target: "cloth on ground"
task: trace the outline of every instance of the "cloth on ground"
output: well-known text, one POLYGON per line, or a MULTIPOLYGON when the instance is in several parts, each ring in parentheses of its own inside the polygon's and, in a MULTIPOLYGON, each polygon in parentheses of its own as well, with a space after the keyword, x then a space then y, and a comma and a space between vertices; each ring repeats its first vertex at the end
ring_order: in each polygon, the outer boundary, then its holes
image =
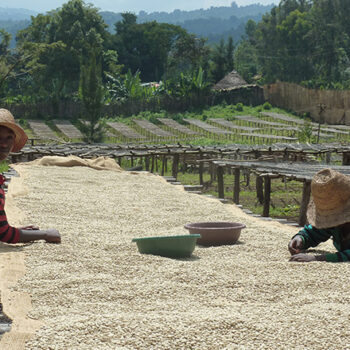
POLYGON ((120 172, 124 170, 116 163, 114 159, 107 157, 102 156, 94 159, 84 159, 77 156, 72 155, 67 157, 61 156, 45 156, 39 159, 30 162, 22 163, 24 165, 54 166, 70 167, 79 166, 84 166, 92 168, 98 170, 108 170, 120 172))

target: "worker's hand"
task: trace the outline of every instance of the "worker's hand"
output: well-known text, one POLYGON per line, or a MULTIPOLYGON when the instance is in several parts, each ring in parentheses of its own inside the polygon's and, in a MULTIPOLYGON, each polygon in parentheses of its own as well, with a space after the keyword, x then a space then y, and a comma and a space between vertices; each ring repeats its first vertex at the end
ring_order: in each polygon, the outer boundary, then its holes
POLYGON ((55 229, 47 229, 49 230, 45 230, 45 239, 47 243, 61 243, 61 236, 59 232, 55 229))
POLYGON ((309 254, 299 253, 301 254, 296 254, 291 257, 289 261, 294 262, 310 262, 317 261, 317 259, 315 255, 309 254))
POLYGON ((303 249, 303 239, 298 235, 297 235, 293 238, 292 238, 288 245, 288 248, 291 254, 292 255, 299 254, 303 249))
POLYGON ((28 226, 21 227, 18 229, 23 230, 39 230, 39 227, 37 226, 32 225, 28 225, 28 226))

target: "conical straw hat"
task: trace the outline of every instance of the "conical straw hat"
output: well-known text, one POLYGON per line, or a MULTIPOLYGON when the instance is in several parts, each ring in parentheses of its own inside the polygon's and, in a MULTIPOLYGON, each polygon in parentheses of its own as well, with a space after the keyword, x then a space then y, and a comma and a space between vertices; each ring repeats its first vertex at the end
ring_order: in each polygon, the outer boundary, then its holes
POLYGON ((15 135, 15 140, 12 152, 18 152, 25 145, 28 138, 25 132, 20 126, 15 123, 15 120, 11 112, 6 109, 0 109, 0 126, 4 126, 13 131, 15 135))
POLYGON ((345 223, 350 222, 350 177, 331 169, 323 169, 315 174, 311 183, 311 193, 312 195, 308 206, 307 215, 308 220, 311 225, 317 228, 328 228, 337 226, 345 223))

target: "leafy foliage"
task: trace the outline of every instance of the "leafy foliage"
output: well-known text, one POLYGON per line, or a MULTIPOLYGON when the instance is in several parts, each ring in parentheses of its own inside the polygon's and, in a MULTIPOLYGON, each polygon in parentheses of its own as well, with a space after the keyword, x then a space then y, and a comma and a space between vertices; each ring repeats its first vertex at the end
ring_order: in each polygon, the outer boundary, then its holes
POLYGON ((80 71, 80 67, 87 62, 91 48, 101 50, 106 36, 105 25, 101 17, 98 15, 97 10, 90 5, 85 5, 82 0, 70 0, 57 11, 50 12, 45 15, 40 14, 32 19, 30 26, 18 33, 18 48, 21 55, 31 55, 31 60, 25 65, 29 72, 30 84, 25 86, 33 92, 49 95, 54 98, 64 98, 77 91, 79 85, 80 71))
POLYGON ((122 13, 123 20, 115 23, 116 33, 113 39, 114 46, 118 53, 120 63, 129 68, 133 74, 139 70, 142 80, 147 82, 154 81, 159 81, 165 72, 167 67, 167 61, 168 55, 175 42, 184 36, 188 35, 185 30, 178 26, 164 23, 150 22, 139 24, 136 21, 136 15, 129 13, 122 13))
POLYGON ((262 82, 272 82, 276 80, 301 83, 309 87, 344 88, 350 87, 350 40, 350 26, 346 17, 350 10, 350 3, 346 0, 338 0, 334 1, 328 0, 282 0, 279 5, 273 8, 269 14, 264 15, 261 22, 248 21, 246 27, 246 37, 237 50, 236 55, 237 70, 246 78, 253 78, 254 70, 251 63, 246 63, 248 58, 253 63, 255 70, 263 77, 262 82))
POLYGON ((90 61, 82 67, 80 83, 80 99, 82 100, 84 108, 83 121, 81 124, 81 128, 88 142, 98 142, 102 140, 103 136, 103 125, 100 121, 103 98, 102 77, 101 64, 98 60, 96 51, 93 51, 90 55, 90 61))
POLYGON ((263 105, 263 109, 266 110, 270 110, 272 107, 270 103, 269 102, 265 102, 263 105))
POLYGON ((301 142, 309 142, 311 143, 315 141, 315 136, 314 138, 312 126, 310 122, 306 120, 303 125, 303 126, 298 134, 298 140, 301 142))

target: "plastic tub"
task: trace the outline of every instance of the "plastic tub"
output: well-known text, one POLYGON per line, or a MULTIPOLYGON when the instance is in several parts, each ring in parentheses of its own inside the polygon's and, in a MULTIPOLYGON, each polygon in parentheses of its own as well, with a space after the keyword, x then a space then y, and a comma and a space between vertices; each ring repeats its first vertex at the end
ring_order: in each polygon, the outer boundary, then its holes
POLYGON ((197 239, 200 238, 200 234, 189 235, 167 236, 135 238, 131 241, 137 243, 137 246, 140 253, 145 254, 150 254, 176 258, 190 257, 193 252, 194 251, 197 239))
POLYGON ((236 243, 240 236, 241 230, 246 227, 244 224, 236 222, 199 222, 195 223, 190 223, 185 225, 184 227, 189 230, 190 234, 200 234, 201 238, 197 240, 198 244, 206 246, 232 244, 236 243))

